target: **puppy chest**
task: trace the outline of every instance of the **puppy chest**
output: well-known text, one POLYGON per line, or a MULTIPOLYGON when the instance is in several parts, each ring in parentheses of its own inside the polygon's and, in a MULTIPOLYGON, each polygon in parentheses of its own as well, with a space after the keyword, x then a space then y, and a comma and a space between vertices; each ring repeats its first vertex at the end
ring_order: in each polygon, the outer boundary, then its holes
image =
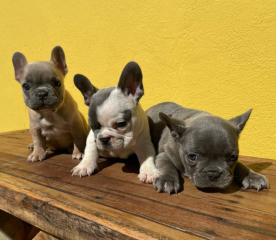
POLYGON ((106 151, 100 151, 100 156, 110 158, 116 158, 127 159, 130 155, 134 154, 134 151, 131 149, 122 149, 124 150, 106 151))
POLYGON ((54 118, 54 117, 50 119, 44 119, 46 118, 41 119, 40 124, 41 129, 42 131, 42 135, 46 136, 53 135, 57 136, 61 134, 68 133, 69 131, 69 127, 67 123, 61 118, 54 118))

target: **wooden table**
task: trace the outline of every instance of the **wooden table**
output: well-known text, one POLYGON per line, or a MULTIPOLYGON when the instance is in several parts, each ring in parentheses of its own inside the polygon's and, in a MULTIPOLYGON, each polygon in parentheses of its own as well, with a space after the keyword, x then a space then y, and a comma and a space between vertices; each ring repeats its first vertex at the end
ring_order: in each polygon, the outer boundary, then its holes
MULTIPOLYGON (((70 154, 49 154, 45 161, 32 163, 26 161, 29 151, 26 146, 32 141, 28 130, 0 134, 0 209, 10 214, 29 226, 34 226, 46 233, 61 239, 159 239, 276 239, 276 161, 272 160, 249 157, 239 157, 242 161, 256 171, 265 174, 271 182, 271 189, 258 192, 252 189, 245 191, 234 185, 223 191, 205 192, 198 190, 189 180, 185 178, 184 190, 178 194, 171 195, 164 193, 157 193, 151 185, 141 183, 137 177, 139 166, 136 160, 123 161, 102 159, 99 164, 100 172, 90 177, 72 177, 70 171, 79 161, 72 160, 70 154)), ((5 215, 2 214, 0 223, 5 221, 5 215)), ((30 230, 29 235, 26 239, 32 239, 30 230)))

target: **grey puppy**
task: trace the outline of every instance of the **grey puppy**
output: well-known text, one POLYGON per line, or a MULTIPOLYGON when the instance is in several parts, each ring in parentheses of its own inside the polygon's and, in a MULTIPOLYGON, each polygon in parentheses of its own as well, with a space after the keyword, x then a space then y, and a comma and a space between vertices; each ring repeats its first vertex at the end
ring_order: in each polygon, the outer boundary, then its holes
POLYGON ((29 146, 32 151, 27 160, 32 162, 45 159, 47 153, 46 148, 48 147, 54 150, 69 149, 73 149, 72 159, 82 159, 88 130, 88 125, 83 116, 78 110, 77 104, 64 86, 64 78, 68 71, 66 63, 64 51, 60 46, 56 46, 52 51, 51 56, 51 61, 41 61, 28 64, 24 55, 18 52, 14 53, 12 60, 15 73, 15 79, 21 84, 25 104, 29 107, 30 129, 33 141, 29 146))
POLYGON ((254 188, 258 190, 264 188, 269 188, 269 182, 266 177, 251 170, 238 160, 239 149, 238 144, 239 135, 243 129, 250 115, 252 110, 249 110, 245 113, 229 120, 225 120, 219 117, 213 116, 206 112, 184 108, 177 104, 170 102, 165 102, 154 106, 146 111, 149 119, 152 140, 158 152, 156 159, 156 166, 160 173, 159 177, 154 180, 154 187, 160 192, 177 193, 181 187, 180 182, 179 173, 187 177, 199 188, 217 188, 222 189, 227 187, 231 184, 233 179, 237 182, 242 184, 244 188, 254 188))

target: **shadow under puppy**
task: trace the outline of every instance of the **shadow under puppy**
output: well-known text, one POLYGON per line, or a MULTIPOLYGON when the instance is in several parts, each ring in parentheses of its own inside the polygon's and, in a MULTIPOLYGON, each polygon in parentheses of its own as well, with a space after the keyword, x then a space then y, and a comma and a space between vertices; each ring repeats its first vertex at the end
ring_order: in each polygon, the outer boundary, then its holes
POLYGON ((34 151, 29 155, 28 160, 32 162, 45 159, 47 152, 47 147, 54 150, 72 149, 74 146, 72 158, 82 159, 88 130, 88 125, 84 117, 78 110, 77 104, 64 86, 64 78, 68 71, 65 59, 65 55, 63 50, 60 46, 56 46, 52 51, 51 56, 51 61, 39 61, 28 64, 24 55, 18 52, 14 53, 12 60, 15 73, 15 78, 21 85, 25 104, 29 107, 30 131, 32 136, 33 142, 28 148, 34 151))
POLYGON ((234 181, 243 185, 244 188, 254 188, 258 190, 264 188, 269 188, 269 181, 264 175, 256 173, 238 161, 239 148, 238 143, 239 134, 243 129, 250 116, 252 109, 239 116, 229 120, 225 120, 219 117, 213 116, 206 112, 185 108, 170 101, 155 105, 146 111, 149 118, 150 129, 153 141, 158 153, 156 157, 156 166, 160 173, 159 177, 154 180, 154 187, 160 192, 177 193, 181 187, 180 184, 179 173, 187 177, 199 188, 218 188, 222 189, 227 187, 234 181))
POLYGON ((76 75, 74 79, 75 85, 82 92, 85 102, 89 106, 88 119, 91 130, 88 136, 83 160, 72 170, 72 175, 84 176, 93 174, 97 169, 97 163, 99 156, 107 158, 120 158, 125 159, 134 153, 137 155, 140 165, 140 172, 138 176, 141 182, 152 183, 154 178, 158 176, 158 172, 154 164, 155 154, 155 150, 151 141, 147 116, 139 103, 140 98, 144 95, 144 91, 142 81, 142 73, 138 64, 134 62, 129 62, 122 71, 117 87, 110 87, 99 90, 93 86, 85 76, 81 75, 76 75))

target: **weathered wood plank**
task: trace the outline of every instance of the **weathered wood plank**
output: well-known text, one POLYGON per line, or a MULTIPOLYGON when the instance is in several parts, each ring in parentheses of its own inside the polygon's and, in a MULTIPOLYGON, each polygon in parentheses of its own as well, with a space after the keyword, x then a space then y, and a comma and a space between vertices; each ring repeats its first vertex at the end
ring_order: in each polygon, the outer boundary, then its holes
MULTIPOLYGON (((103 176, 99 174, 88 178, 73 178, 66 174, 61 175, 57 167, 49 165, 46 175, 42 170, 32 174, 29 170, 21 171, 25 167, 20 166, 20 171, 16 169, 5 170, 8 173, 18 175, 34 182, 45 183, 55 189, 69 193, 85 199, 102 204, 150 219, 154 221, 162 222, 178 228, 183 228, 187 231, 206 231, 210 233, 211 229, 206 229, 206 224, 216 225, 218 221, 222 221, 228 222, 228 229, 235 228, 239 229, 242 226, 237 226, 233 223, 240 218, 249 222, 249 226, 243 226, 246 228, 253 227, 250 231, 257 232, 265 228, 268 234, 275 226, 273 223, 275 218, 263 215, 272 214, 267 211, 267 206, 261 201, 259 205, 259 209, 251 209, 247 200, 243 206, 238 202, 243 200, 242 192, 234 195, 229 199, 225 199, 224 203, 220 197, 210 199, 210 197, 194 188, 195 193, 190 194, 185 192, 177 195, 170 196, 166 194, 159 194, 152 188, 147 187, 151 185, 135 184, 128 184, 121 180, 111 178, 107 179, 103 176), (267 224, 272 224, 271 228, 261 225, 264 216, 267 224), (183 222, 186 218, 187 213, 189 216, 189 222, 183 222), (156 216, 154 215, 161 209, 163 210, 156 216), (200 193, 205 195, 207 197, 200 197, 200 193), (195 210, 194 204, 200 206, 195 210), (173 218, 171 216, 172 213, 176 213, 173 218), (74 192, 72 192, 72 186, 74 186, 74 192), (265 211, 261 215, 259 211, 265 211), (108 186, 106 189, 101 186, 108 186), (197 222, 200 217, 201 222, 197 222), (116 187, 120 184, 120 188, 116 187), (185 202, 184 206, 181 202, 185 202)), ((225 234, 224 229, 217 229, 216 234, 225 234)), ((257 197, 256 192, 249 190, 257 197)), ((274 206, 276 201, 272 198, 274 206)))

